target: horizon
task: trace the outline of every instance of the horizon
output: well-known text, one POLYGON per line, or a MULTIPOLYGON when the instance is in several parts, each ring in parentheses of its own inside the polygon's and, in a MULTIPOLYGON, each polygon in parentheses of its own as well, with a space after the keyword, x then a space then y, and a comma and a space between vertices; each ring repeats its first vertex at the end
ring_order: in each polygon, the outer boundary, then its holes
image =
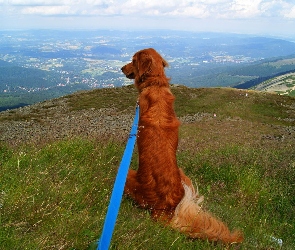
MULTIPOLYGON (((271 34, 262 34, 240 33, 234 32, 202 31, 196 31, 162 28, 164 29, 143 29, 145 30, 137 29, 124 29, 102 28, 86 29, 80 28, 82 29, 62 28, 38 28, 16 29, 0 29, 0 33, 11 32, 44 32, 48 31, 57 32, 68 32, 72 33, 77 32, 77 33, 82 32, 114 32, 139 33, 143 35, 153 35, 159 32, 179 33, 196 34, 220 35, 246 36, 244 37, 259 37, 264 38, 284 40, 290 42, 295 43, 295 36, 282 36, 271 34)), ((165 36, 168 34, 162 34, 165 36)))
POLYGON ((185 0, 180 2, 175 0, 167 2, 156 0, 152 0, 148 2, 141 0, 134 1, 130 0, 125 1, 119 0, 108 1, 102 0, 77 1, 73 2, 62 0, 0 0, 0 31, 17 30, 83 30, 111 30, 134 31, 165 30, 177 31, 200 32, 227 33, 274 37, 295 40, 295 34, 294 30, 295 24, 295 4, 288 0, 277 1, 267 0, 255 0, 251 1, 235 0, 209 0, 189 1, 185 0))

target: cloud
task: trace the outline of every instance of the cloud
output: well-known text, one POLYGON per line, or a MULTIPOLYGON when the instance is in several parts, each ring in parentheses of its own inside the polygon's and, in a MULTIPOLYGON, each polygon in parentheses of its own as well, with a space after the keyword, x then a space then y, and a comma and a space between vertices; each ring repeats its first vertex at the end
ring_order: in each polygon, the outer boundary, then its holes
POLYGON ((290 10, 285 12, 284 17, 291 19, 295 19, 295 6, 293 6, 290 10))
POLYGON ((23 14, 32 15, 75 15, 77 14, 73 8, 70 8, 70 6, 36 6, 34 7, 29 7, 23 8, 21 12, 23 14))
POLYGON ((265 17, 278 16, 284 18, 295 18, 294 2, 290 0, 203 0, 150 0, 97 0, 10 0, 0 0, 0 5, 10 6, 9 10, 25 15, 65 15, 98 16, 122 16, 129 15, 150 17, 150 16, 202 18, 225 19, 241 19, 265 17))
POLYGON ((15 6, 50 6, 63 5, 71 3, 69 1, 65 1, 61 0, 62 1, 54 0, 9 0, 6 2, 10 5, 15 6))
POLYGON ((228 17, 241 18, 249 18, 253 17, 258 16, 261 14, 260 5, 262 1, 263 0, 254 0, 248 1, 240 0, 236 0, 231 3, 228 14, 233 15, 231 16, 228 15, 228 17))

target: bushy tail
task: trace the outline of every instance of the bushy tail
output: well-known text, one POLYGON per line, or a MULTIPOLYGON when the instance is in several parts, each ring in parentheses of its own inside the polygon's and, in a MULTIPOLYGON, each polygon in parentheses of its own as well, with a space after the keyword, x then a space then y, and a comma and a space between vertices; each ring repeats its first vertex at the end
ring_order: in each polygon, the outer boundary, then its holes
POLYGON ((198 196, 193 187, 190 187, 183 183, 185 194, 183 198, 176 208, 174 216, 170 222, 171 226, 176 229, 187 234, 189 237, 194 238, 207 239, 213 241, 221 241, 225 243, 239 243, 243 241, 243 236, 241 232, 237 231, 231 233, 226 225, 221 221, 215 218, 207 212, 203 210, 199 204, 202 202, 203 198, 198 196))

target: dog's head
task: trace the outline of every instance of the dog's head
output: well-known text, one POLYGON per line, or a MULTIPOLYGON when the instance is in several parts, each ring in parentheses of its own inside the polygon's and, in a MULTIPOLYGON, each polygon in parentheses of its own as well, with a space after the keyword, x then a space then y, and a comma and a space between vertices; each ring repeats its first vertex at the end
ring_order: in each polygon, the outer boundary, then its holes
POLYGON ((134 54, 133 59, 132 57, 132 62, 122 67, 122 71, 126 76, 127 78, 131 79, 135 79, 135 84, 138 85, 142 82, 143 82, 149 77, 160 77, 165 76, 164 67, 168 66, 168 64, 154 49, 150 48, 148 49, 141 50, 134 54))

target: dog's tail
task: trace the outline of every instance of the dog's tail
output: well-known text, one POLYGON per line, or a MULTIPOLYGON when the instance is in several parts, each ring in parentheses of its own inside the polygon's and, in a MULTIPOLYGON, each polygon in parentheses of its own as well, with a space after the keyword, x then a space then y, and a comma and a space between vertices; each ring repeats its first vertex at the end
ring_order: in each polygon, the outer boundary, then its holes
POLYGON ((183 183, 185 194, 183 198, 176 208, 174 216, 170 222, 171 226, 176 229, 182 232, 187 234, 189 237, 194 238, 207 239, 211 241, 221 241, 225 243, 239 243, 243 241, 243 236, 241 232, 237 231, 231 233, 227 226, 221 221, 215 218, 207 212, 203 210, 200 204, 204 197, 199 197, 192 186, 190 187, 183 183))

